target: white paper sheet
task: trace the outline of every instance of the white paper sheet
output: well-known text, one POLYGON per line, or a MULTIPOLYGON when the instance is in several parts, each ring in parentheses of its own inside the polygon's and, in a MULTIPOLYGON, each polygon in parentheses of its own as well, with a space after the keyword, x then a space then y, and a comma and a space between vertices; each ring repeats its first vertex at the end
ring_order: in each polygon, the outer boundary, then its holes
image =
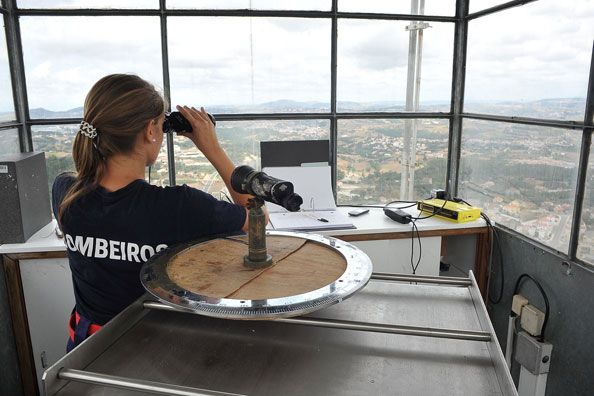
MULTIPOLYGON (((271 176, 279 179, 291 182, 294 187, 294 192, 303 198, 302 210, 307 211, 332 210, 336 209, 336 206, 331 186, 331 170, 330 166, 309 166, 305 167, 271 167, 262 169, 262 171, 271 176)), ((287 212, 281 206, 267 202, 266 205, 269 213, 280 212, 287 212)))
POLYGON ((290 212, 278 205, 266 202, 270 217, 270 222, 274 230, 313 230, 326 229, 355 228, 347 216, 336 210, 336 205, 331 187, 331 166, 322 166, 288 167, 272 167, 264 168, 263 172, 273 177, 293 183, 295 193, 299 194, 303 199, 300 212, 290 212))
POLYGON ((310 230, 333 229, 355 228, 348 218, 342 213, 336 210, 331 211, 299 212, 270 213, 270 223, 273 230, 310 230))

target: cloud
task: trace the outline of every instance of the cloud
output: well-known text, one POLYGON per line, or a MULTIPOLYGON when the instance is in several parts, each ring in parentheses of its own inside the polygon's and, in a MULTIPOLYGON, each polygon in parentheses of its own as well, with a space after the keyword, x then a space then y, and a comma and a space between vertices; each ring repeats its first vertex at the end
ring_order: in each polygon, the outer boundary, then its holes
MULTIPOLYGON (((167 21, 170 71, 173 98, 220 104, 237 104, 262 101, 282 99, 327 101, 330 91, 330 19, 201 17, 169 17, 167 21)), ((553 0, 539 1, 470 21, 466 87, 466 100, 487 99, 520 100, 584 95, 594 35, 594 9, 590 0, 575 0, 563 3, 553 0)), ((28 16, 20 18, 28 93, 31 107, 58 109, 80 106, 90 86, 100 77, 111 72, 133 72, 162 87, 160 27, 158 17, 46 17, 28 16)), ((405 100, 409 34, 404 28, 411 22, 401 21, 338 20, 338 100, 372 101, 405 100)), ((424 31, 421 100, 448 100, 450 96, 454 24, 431 22, 432 27, 424 31)), ((404 8, 395 10, 404 3, 384 0, 371 2, 340 0, 340 10, 372 12, 409 12, 404 8)), ((312 0, 281 2, 252 0, 253 8, 315 7, 326 3, 312 0)), ((426 2, 426 14, 453 14, 455 0, 426 2)), ((168 0, 169 7, 195 7, 196 1, 168 0)), ((40 7, 48 2, 28 0, 27 5, 40 7)), ((133 5, 114 1, 110 5, 125 7, 133 5)), ((83 3, 79 0, 69 2, 68 7, 83 3)), ((481 2, 485 7, 494 4, 486 0, 481 2)), ((213 0, 207 4, 221 5, 213 0)))

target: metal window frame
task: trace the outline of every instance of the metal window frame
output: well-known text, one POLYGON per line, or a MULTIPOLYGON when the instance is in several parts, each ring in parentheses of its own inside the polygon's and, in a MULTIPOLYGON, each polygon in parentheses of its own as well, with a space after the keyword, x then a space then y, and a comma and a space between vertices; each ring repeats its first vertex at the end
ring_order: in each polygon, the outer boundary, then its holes
MULTIPOLYGON (((461 119, 476 119, 480 120, 567 129, 581 131, 582 135, 582 140, 580 148, 580 156, 578 164, 578 172, 574 200, 574 210, 572 216, 572 224, 568 249, 567 253, 558 251, 553 248, 543 244, 507 227, 501 227, 518 237, 525 239, 544 250, 570 261, 578 263, 588 268, 592 268, 594 263, 587 262, 577 257, 577 251, 579 246, 580 224, 586 187, 587 168, 589 161, 589 155, 591 148, 592 133, 594 128, 594 47, 592 53, 592 58, 589 75, 587 95, 583 122, 512 116, 506 116, 477 113, 466 113, 463 109, 463 99, 464 90, 462 90, 462 104, 461 119)), ((465 19, 467 23, 472 20, 533 2, 539 0, 514 0, 467 15, 465 19)), ((455 181, 457 190, 459 168, 453 166, 459 166, 459 161, 461 150, 461 134, 457 143, 452 145, 455 151, 448 156, 449 164, 453 164, 448 169, 448 177, 452 177, 455 181)), ((465 41, 463 55, 466 59, 467 45, 467 31, 466 36, 460 39, 465 41)), ((455 120, 457 115, 452 111, 455 120)), ((460 132, 464 129, 461 125, 460 132)), ((461 84, 466 83, 462 80, 461 84)))
MULTIPOLYGON (((307 113, 227 114, 217 115, 217 119, 224 121, 325 119, 330 121, 331 157, 333 189, 336 195, 337 125, 340 119, 399 119, 422 118, 450 119, 447 170, 445 184, 454 195, 457 191, 464 118, 569 129, 583 131, 569 250, 567 258, 572 261, 592 266, 594 263, 584 262, 576 257, 579 237, 579 221, 581 217, 592 134, 593 129, 594 85, 593 66, 590 71, 588 94, 583 122, 539 119, 526 117, 503 116, 464 112, 465 73, 467 53, 468 23, 472 20, 536 1, 532 0, 513 0, 473 13, 468 12, 469 0, 457 0, 455 16, 420 15, 348 12, 338 11, 338 0, 332 0, 330 11, 279 11, 242 9, 226 10, 201 10, 167 9, 165 0, 159 0, 159 8, 151 9, 18 9, 15 0, 6 0, 0 10, 4 17, 16 115, 17 121, 0 124, 0 130, 18 127, 21 151, 31 151, 33 147, 31 133, 31 125, 77 124, 81 119, 64 118, 60 119, 30 119, 28 104, 19 21, 19 16, 158 16, 160 21, 164 95, 169 104, 170 94, 169 63, 167 41, 167 18, 178 16, 211 16, 323 18, 331 20, 331 60, 330 113, 307 113), (337 111, 337 28, 339 19, 389 20, 446 22, 455 23, 451 100, 450 112, 403 112, 341 113, 337 111)), ((167 145, 170 184, 175 185, 175 162, 172 137, 168 136, 167 145)))
MULTIPOLYGON (((401 119, 420 118, 451 119, 451 114, 443 112, 379 112, 359 113, 345 112, 340 114, 337 110, 337 53, 338 19, 347 19, 445 22, 458 23, 458 18, 453 16, 396 14, 376 13, 338 12, 338 0, 332 0, 330 11, 300 11, 239 9, 229 10, 185 9, 167 9, 165 0, 159 0, 159 9, 50 9, 16 8, 16 0, 9 0, 15 5, 10 14, 10 18, 17 19, 21 16, 158 16, 160 20, 164 97, 170 103, 169 63, 167 41, 167 18, 183 16, 220 16, 253 17, 322 18, 331 20, 331 54, 330 61, 331 75, 330 98, 330 111, 318 113, 256 113, 234 114, 214 114, 219 121, 277 120, 323 119, 330 120, 330 163, 332 170, 332 181, 334 194, 336 195, 337 135, 338 119, 401 119)), ((27 119, 28 133, 30 139, 30 125, 77 124, 81 119, 65 118, 55 118, 53 119, 27 119)), ((167 136, 169 183, 175 185, 175 156, 172 136, 167 136)))

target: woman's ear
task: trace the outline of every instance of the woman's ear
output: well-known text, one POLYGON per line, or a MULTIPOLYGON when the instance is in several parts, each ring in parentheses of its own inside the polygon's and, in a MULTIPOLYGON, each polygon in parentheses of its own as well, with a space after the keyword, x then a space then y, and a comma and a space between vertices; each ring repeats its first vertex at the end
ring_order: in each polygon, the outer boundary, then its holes
POLYGON ((145 142, 150 144, 156 142, 157 133, 155 120, 149 120, 146 125, 145 130, 144 128, 143 134, 145 142))

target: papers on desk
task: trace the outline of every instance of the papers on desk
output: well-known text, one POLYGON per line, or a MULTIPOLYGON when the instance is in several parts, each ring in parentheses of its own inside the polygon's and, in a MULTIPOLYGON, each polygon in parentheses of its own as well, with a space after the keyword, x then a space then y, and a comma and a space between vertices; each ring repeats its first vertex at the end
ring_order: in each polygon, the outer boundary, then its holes
POLYGON ((300 212, 290 212, 278 205, 267 202, 266 205, 269 212, 271 226, 276 230, 311 230, 355 228, 347 216, 337 210, 331 187, 331 171, 329 166, 303 166, 301 167, 268 167, 261 170, 269 175, 293 183, 295 193, 299 194, 303 199, 300 212))

